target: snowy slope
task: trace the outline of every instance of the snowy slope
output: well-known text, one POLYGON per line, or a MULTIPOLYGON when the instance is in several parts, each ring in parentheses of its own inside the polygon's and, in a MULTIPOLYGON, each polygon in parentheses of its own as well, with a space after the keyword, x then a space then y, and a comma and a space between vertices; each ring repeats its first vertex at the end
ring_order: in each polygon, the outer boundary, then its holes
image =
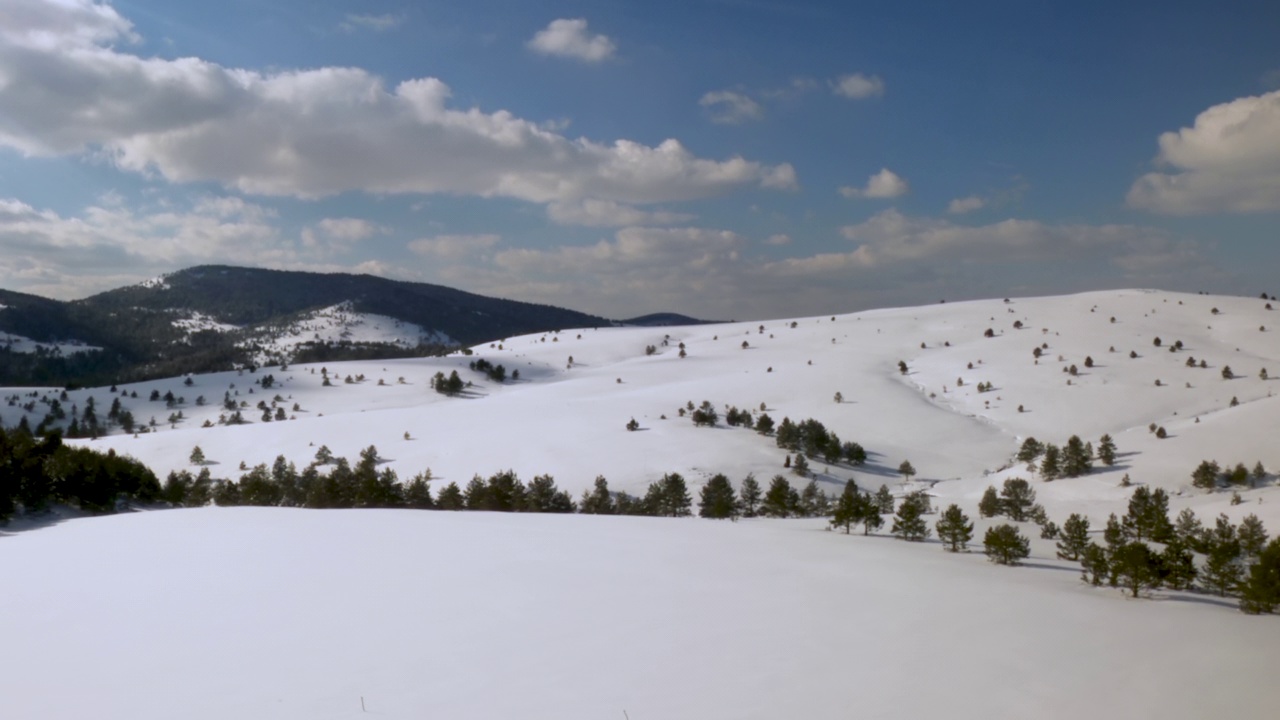
POLYGON ((455 341, 443 333, 383 315, 354 312, 351 303, 346 302, 304 314, 291 322, 256 327, 238 344, 242 347, 257 349, 257 362, 289 360, 300 345, 307 343, 383 343, 409 348, 424 344, 457 345, 455 341))
POLYGON ((74 340, 59 342, 41 342, 23 336, 0 331, 0 347, 16 353, 33 353, 42 352, 68 355, 102 349, 102 348, 74 340))
POLYGON ((0 680, 6 718, 219 719, 411 718, 565 720, 630 717, 634 720, 916 718, 1271 718, 1280 699, 1272 674, 1280 653, 1280 623, 1246 616, 1203 597, 1199 602, 1126 601, 1116 593, 1090 590, 1055 561, 1034 557, 1035 568, 1011 569, 990 565, 978 554, 957 557, 926 546, 821 531, 818 521, 716 521, 472 513, 206 508, 84 519, 0 538, 0 573, 7 579, 0 628, 10 659, 0 680))
MULTIPOLYGON (((163 474, 182 467, 197 443, 215 463, 214 474, 235 477, 240 464, 270 463, 278 454, 305 465, 322 444, 349 458, 373 444, 403 478, 428 468, 445 483, 512 468, 526 478, 545 472, 576 494, 604 474, 613 488, 638 493, 664 472, 680 471, 696 485, 715 471, 737 481, 751 471, 764 480, 782 471, 784 453, 770 439, 736 427, 698 428, 677 413, 689 401, 767 411, 775 421, 813 417, 872 453, 865 468, 813 463, 822 483, 833 493, 850 477, 866 488, 900 484, 895 468, 906 458, 920 471, 915 483, 971 509, 985 487, 1013 474, 1030 477, 1052 517, 1083 510, 1098 519, 1123 506, 1129 490, 1118 487, 1121 476, 1171 490, 1174 511, 1188 505, 1210 513, 1256 513, 1272 527, 1280 527, 1280 500, 1273 485, 1243 492, 1246 504, 1229 509, 1226 494, 1205 495, 1190 488, 1190 473, 1202 459, 1280 469, 1280 447, 1269 441, 1280 407, 1273 382, 1257 377, 1264 367, 1280 375, 1280 336, 1268 326, 1276 316, 1261 300, 1132 290, 1059 297, 982 301, 874 311, 842 316, 670 328, 600 328, 510 338, 445 358, 335 363, 326 367, 335 383, 323 388, 319 366, 295 365, 249 373, 222 373, 120 387, 139 396, 123 401, 142 423, 156 417, 158 432, 135 437, 115 434, 89 444, 137 456, 163 474), (1073 433, 1095 443, 1104 432, 1116 438, 1121 462, 1087 477, 1046 483, 1010 463, 1025 436, 1061 444, 1073 433), (462 398, 445 398, 428 389, 431 375, 456 370, 476 385, 462 398), (225 395, 244 404, 251 426, 201 428, 204 421, 217 422, 225 395), (520 380, 499 385, 466 366, 478 356, 520 372, 520 380), (258 401, 285 407, 290 421, 261 423, 258 401), (153 388, 187 400, 176 408, 145 401, 153 388), (1167 429, 1170 438, 1160 441, 1146 429, 1152 422, 1167 429), (277 383, 267 391, 251 384, 269 372, 277 383), (643 430, 629 434, 623 425, 634 416, 643 430), (173 427, 165 421, 177 408, 185 417, 173 427), (1238 379, 1222 380, 1222 366, 1231 365, 1238 379), (977 393, 978 382, 993 384, 993 392, 977 393), (1185 367, 1189 356, 1209 367, 1185 367), (1031 351, 1047 344, 1037 362, 1031 351)), ((94 396, 101 415, 113 398, 107 389, 69 392, 68 407, 94 396)), ((21 408, 0 405, 5 424, 13 425, 21 408)), ((366 318, 360 327, 375 332, 396 330, 366 318)), ((27 419, 34 427, 45 411, 39 404, 27 419)))

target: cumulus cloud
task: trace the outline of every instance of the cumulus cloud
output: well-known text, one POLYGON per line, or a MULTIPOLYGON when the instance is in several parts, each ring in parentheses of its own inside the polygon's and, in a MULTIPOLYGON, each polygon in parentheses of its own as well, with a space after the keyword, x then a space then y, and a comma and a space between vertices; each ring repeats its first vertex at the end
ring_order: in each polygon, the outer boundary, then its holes
POLYGON ((863 188, 844 186, 839 188, 840 195, 848 198, 890 199, 899 197, 909 192, 909 185, 906 180, 887 168, 882 168, 879 172, 871 176, 863 188))
POLYGON ((385 13, 387 14, 347 14, 343 22, 339 23, 339 28, 345 32, 351 33, 361 30, 366 30, 376 32, 384 32, 400 26, 407 18, 402 14, 385 13))
POLYGON ((573 58, 591 63, 600 62, 613 56, 616 48, 614 42, 603 34, 590 35, 586 19, 554 19, 546 28, 537 32, 527 45, 536 52, 547 55, 573 58))
POLYGON ((748 121, 757 120, 763 118, 763 110, 759 103, 743 93, 732 91, 715 91, 704 94, 698 103, 709 112, 711 121, 720 124, 741 124, 748 121))
POLYGON ((788 235, 784 234, 774 234, 764 240, 764 244, 772 246, 783 246, 788 245, 792 242, 792 238, 788 235))
POLYGON ((966 197, 953 199, 948 206, 948 213, 953 214, 964 214, 975 211, 984 207, 987 203, 986 199, 976 195, 972 195, 966 197))
POLYGON ((116 47, 131 38, 131 26, 108 6, 88 0, 11 0, 6 10, 13 19, 0 27, 0 144, 31 156, 98 153, 122 169, 182 182, 212 181, 248 194, 316 198, 353 190, 377 193, 439 193, 512 198, 538 203, 596 199, 635 204, 693 200, 750 186, 783 187, 796 184, 791 166, 770 166, 737 157, 717 161, 696 157, 674 138, 652 146, 623 139, 608 143, 564 137, 553 128, 500 111, 452 108, 450 87, 436 78, 410 79, 389 88, 381 78, 360 69, 331 67, 266 73, 225 67, 196 58, 140 58, 116 47))
POLYGON ((1130 206, 1159 213, 1181 215, 1212 213, 1266 212, 1280 210, 1280 94, 1279 90, 1257 96, 1245 97, 1211 107, 1198 115, 1193 126, 1160 135, 1157 162, 1170 170, 1149 173, 1138 179, 1129 190, 1127 199, 1130 206))
POLYGON ((885 83, 879 76, 860 73, 855 73, 842 76, 831 83, 833 93, 839 96, 857 100, 883 96, 885 89, 885 83))
POLYGON ((591 199, 575 202, 556 202, 548 205, 548 215, 555 222, 562 225, 572 225, 602 227, 618 227, 632 225, 667 225, 683 223, 693 219, 694 215, 657 210, 651 211, 642 210, 632 206, 610 201, 591 199))

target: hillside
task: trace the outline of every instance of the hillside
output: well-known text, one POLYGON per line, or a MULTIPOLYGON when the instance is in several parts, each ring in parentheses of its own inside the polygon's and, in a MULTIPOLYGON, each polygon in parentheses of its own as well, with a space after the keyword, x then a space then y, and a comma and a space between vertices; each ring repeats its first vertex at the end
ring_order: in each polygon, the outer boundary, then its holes
MULTIPOLYGON (((868 717, 917 717, 947 712, 964 718, 1269 716, 1279 697, 1265 674, 1280 658, 1275 619, 1243 616, 1232 598, 1165 588, 1137 601, 1080 582, 1080 564, 1064 561, 1028 521, 1031 557, 1021 569, 993 566, 979 552, 951 556, 938 546, 825 531, 825 519, 710 520, 448 512, 209 507, 67 521, 0 537, 0 566, 15 587, 1 631, 27 660, 0 685, 32 717, 104 717, 353 717, 362 710, 390 716, 568 718, 847 717, 852 703, 868 717), (137 677, 159 678, 160 691, 138 694, 129 683, 137 677), (52 677, 93 691, 56 694, 52 677)), ((1053 521, 1077 511, 1090 519, 1096 539, 1109 513, 1123 513, 1135 487, 1166 489, 1172 515, 1188 507, 1207 523, 1256 514, 1273 534, 1280 529, 1280 449, 1270 440, 1280 409, 1268 372, 1280 371, 1280 347, 1267 300, 1128 290, 1055 297, 976 301, 787 320, 676 327, 592 327, 501 338, 440 357, 315 363, 76 390, 4 390, 3 424, 38 423, 55 401, 68 412, 119 400, 147 430, 68 442, 138 457, 162 475, 187 468, 198 445, 213 476, 234 479, 281 456, 303 468, 325 447, 349 459, 376 445, 378 469, 406 478, 430 468, 433 490, 511 468, 525 481, 545 472, 576 498, 603 474, 613 490, 639 495, 665 472, 685 475, 694 498, 711 475, 785 477, 800 488, 774 438, 722 422, 730 406, 798 421, 811 417, 869 452, 866 465, 811 460, 818 486, 834 496, 850 478, 868 492, 886 484, 895 496, 925 488, 939 505, 956 502, 977 522, 977 537, 1000 519, 977 518, 982 491, 1011 477, 1026 477, 1053 521), (1117 463, 1051 481, 1013 458, 1028 437, 1063 446, 1072 434, 1098 444, 1103 433, 1116 439, 1117 463), (1192 485, 1191 473, 1202 460, 1267 468, 1256 484, 1208 492, 1192 485), (455 398, 431 390, 431 377, 455 371, 472 384, 455 398), (686 411, 707 400, 721 413, 716 427, 695 427, 686 411), (503 366, 509 379, 498 383, 470 366, 480 358, 503 366), (249 424, 224 425, 230 400, 249 424), (913 479, 897 474, 903 459, 919 470, 913 479)))
POLYGON ((444 349, 510 335, 568 327, 604 325, 606 320, 570 310, 480 296, 435 285, 395 281, 364 275, 306 273, 204 265, 68 303, 0 291, 0 384, 100 384, 305 359, 389 358, 437 354, 444 349), (384 328, 383 332, 351 334, 352 326, 384 328), (341 307, 344 319, 334 318, 334 309, 341 307))

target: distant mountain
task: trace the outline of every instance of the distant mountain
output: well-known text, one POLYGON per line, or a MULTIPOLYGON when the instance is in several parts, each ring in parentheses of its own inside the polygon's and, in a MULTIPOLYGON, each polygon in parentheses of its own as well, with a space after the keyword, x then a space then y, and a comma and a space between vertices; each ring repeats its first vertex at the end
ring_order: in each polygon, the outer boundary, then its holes
POLYGON ((620 325, 647 327, 687 326, 692 325, 715 324, 725 321, 711 320, 701 320, 675 313, 654 313, 625 320, 618 321, 620 325))
POLYGON ((223 266, 199 266, 69 303, 0 289, 0 385, 106 383, 228 369, 235 365, 438 354, 458 345, 471 345, 515 335, 558 329, 613 324, 607 319, 557 307, 492 298, 431 284, 395 281, 367 275, 306 273, 223 266))

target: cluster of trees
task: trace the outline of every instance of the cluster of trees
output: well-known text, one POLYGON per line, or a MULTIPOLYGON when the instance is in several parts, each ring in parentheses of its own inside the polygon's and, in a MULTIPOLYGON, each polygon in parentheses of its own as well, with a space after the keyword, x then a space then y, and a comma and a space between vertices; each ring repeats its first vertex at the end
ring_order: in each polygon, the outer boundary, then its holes
POLYGON ((1092 442, 1083 442, 1078 435, 1072 435, 1064 446, 1060 448, 1053 444, 1040 442, 1033 437, 1026 438, 1016 456, 1017 462, 1026 463, 1033 472, 1038 462, 1040 475, 1047 481, 1063 477, 1070 478, 1082 476, 1092 471, 1094 458, 1108 466, 1113 466, 1116 461, 1116 447, 1110 435, 1103 435, 1100 439, 1096 454, 1092 442))
MULTIPOLYGON (((495 366, 487 360, 481 358, 471 361, 469 365, 472 370, 484 373, 488 377, 495 382, 501 383, 506 381, 507 375, 505 367, 500 364, 495 366)), ((513 374, 513 379, 518 379, 518 370, 514 376, 513 374)))
POLYGON ((856 442, 842 441, 834 431, 829 431, 819 420, 809 419, 796 423, 786 417, 777 425, 775 439, 777 446, 814 459, 821 458, 833 464, 843 459, 853 465, 863 465, 867 459, 867 454, 864 448, 856 442))
POLYGON ((1058 545, 1058 557, 1082 563, 1082 580, 1096 586, 1105 584, 1122 588, 1137 598, 1142 592, 1161 587, 1185 590, 1197 588, 1223 596, 1238 596, 1241 610, 1253 614, 1273 612, 1280 604, 1280 539, 1269 540, 1262 522, 1252 514, 1245 517, 1237 527, 1226 515, 1220 515, 1211 529, 1204 526, 1191 509, 1184 509, 1172 523, 1168 514, 1168 497, 1162 489, 1150 490, 1141 486, 1134 491, 1124 518, 1111 515, 1103 532, 1103 545, 1090 540, 1088 519, 1075 513, 1065 521, 1058 545))
POLYGON ((461 379, 456 370, 453 370, 447 378, 442 372, 437 372, 431 381, 431 386, 436 392, 447 395, 452 396, 458 395, 466 387, 466 383, 461 379))
POLYGON ((18 514, 37 513, 56 503, 65 504, 90 512, 113 512, 133 502, 146 503, 156 500, 161 490, 159 482, 150 469, 132 458, 64 445, 55 431, 39 439, 20 429, 6 431, 0 427, 0 522, 18 514))
POLYGON ((1192 482, 1195 487, 1211 491, 1220 487, 1255 487, 1267 478, 1267 471, 1259 460, 1251 471, 1242 463, 1238 463, 1233 467, 1222 467, 1215 461, 1202 461, 1192 473, 1192 482))

